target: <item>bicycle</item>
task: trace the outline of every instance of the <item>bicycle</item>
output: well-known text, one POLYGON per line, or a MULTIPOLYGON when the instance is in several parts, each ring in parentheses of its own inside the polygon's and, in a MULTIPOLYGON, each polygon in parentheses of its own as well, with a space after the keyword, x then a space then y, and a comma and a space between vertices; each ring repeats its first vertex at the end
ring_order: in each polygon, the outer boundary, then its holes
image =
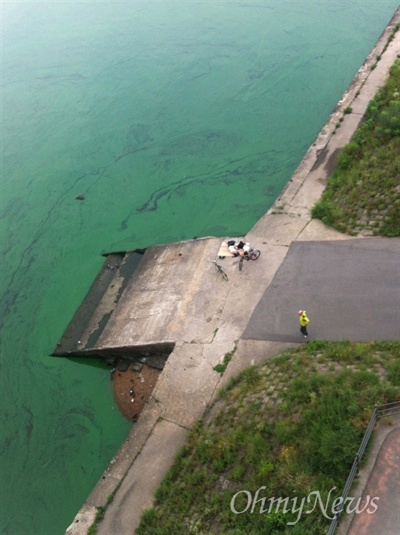
POLYGON ((244 258, 247 261, 251 260, 255 261, 256 260, 260 257, 261 253, 261 251, 257 249, 250 249, 245 255, 241 256, 239 263, 239 271, 243 270, 242 269, 243 263, 244 258))
POLYGON ((242 257, 247 260, 252 260, 254 261, 258 259, 261 254, 261 251, 257 249, 250 249, 247 254, 242 257))
POLYGON ((217 263, 216 260, 212 260, 211 263, 213 263, 218 271, 220 272, 225 281, 228 281, 228 277, 227 275, 220 264, 217 263))

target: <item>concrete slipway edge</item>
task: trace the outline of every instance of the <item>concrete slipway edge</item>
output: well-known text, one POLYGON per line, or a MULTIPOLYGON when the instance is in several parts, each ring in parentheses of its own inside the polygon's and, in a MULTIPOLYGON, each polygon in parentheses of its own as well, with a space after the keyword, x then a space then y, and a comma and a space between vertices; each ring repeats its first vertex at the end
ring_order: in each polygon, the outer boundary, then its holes
POLYGON ((66 529, 66 535, 85 535, 95 518, 97 507, 107 507, 105 516, 98 528, 98 535, 126 535, 134 533, 144 510, 152 506, 154 494, 185 440, 188 431, 195 421, 203 416, 215 399, 217 390, 226 385, 232 377, 247 367, 261 363, 268 357, 278 354, 292 344, 265 341, 241 340, 241 335, 258 301, 268 287, 293 241, 349 239, 336 231, 326 228, 321 222, 311 219, 310 210, 320 197, 335 164, 336 153, 350 141, 360 122, 370 101, 387 78, 389 70, 395 59, 400 56, 400 31, 385 49, 393 29, 400 21, 400 7, 395 14, 370 53, 273 207, 262 217, 246 236, 246 240, 257 246, 268 259, 267 267, 258 262, 239 274, 236 267, 229 280, 229 290, 220 306, 215 334, 211 340, 200 341, 178 340, 158 381, 152 397, 133 428, 70 526, 66 529), (212 369, 235 346, 236 351, 226 371, 222 377, 212 369), (344 108, 351 106, 353 112, 344 115, 344 108), (343 116, 343 121, 335 133, 336 125, 343 116), (241 298, 244 294, 253 296, 245 301, 241 298), (107 506, 108 499, 113 494, 113 501, 107 506))

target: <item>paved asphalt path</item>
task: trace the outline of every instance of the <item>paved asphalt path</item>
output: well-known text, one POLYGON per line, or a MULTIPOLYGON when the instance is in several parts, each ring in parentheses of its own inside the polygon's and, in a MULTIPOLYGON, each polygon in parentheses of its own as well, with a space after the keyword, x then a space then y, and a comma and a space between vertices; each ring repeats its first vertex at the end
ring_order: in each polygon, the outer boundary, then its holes
POLYGON ((346 535, 399 535, 400 531, 400 480, 399 476, 400 470, 400 428, 396 428, 389 433, 381 447, 373 470, 369 478, 360 503, 360 509, 362 512, 354 516, 353 520, 349 529, 346 535), (374 511, 371 507, 364 508, 368 501, 368 496, 372 498, 377 496, 379 500, 374 500, 377 507, 376 511, 369 515, 367 510, 374 511))
POLYGON ((346 340, 361 341, 389 339, 398 339, 400 335, 400 238, 364 238, 339 241, 294 242, 285 259, 265 293, 256 307, 242 338, 247 339, 292 342, 301 342, 303 338, 299 331, 298 309, 306 310, 310 320, 308 340, 319 339, 334 341, 346 340))

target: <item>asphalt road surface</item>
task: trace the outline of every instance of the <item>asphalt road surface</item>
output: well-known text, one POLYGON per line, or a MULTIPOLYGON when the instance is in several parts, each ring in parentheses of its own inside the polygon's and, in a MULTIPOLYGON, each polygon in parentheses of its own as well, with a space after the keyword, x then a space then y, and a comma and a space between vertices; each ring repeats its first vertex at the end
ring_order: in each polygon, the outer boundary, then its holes
POLYGON ((285 259, 265 293, 256 307, 242 338, 260 340, 300 342, 304 339, 299 330, 298 309, 306 310, 310 320, 308 340, 319 339, 334 341, 347 340, 360 341, 392 339, 400 339, 400 238, 364 238, 339 241, 307 242, 296 242, 292 244, 285 259))

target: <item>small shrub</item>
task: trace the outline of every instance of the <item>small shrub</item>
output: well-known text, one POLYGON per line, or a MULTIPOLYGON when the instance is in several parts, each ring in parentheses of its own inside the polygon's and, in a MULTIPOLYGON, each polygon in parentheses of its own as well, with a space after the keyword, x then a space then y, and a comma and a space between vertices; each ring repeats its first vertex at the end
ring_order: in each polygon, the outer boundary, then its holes
POLYGON ((388 365, 387 376, 387 378, 392 384, 396 386, 400 386, 400 361, 398 360, 397 360, 392 363, 388 365))
POLYGON ((102 520, 103 520, 105 513, 105 507, 101 506, 100 506, 98 507, 97 508, 96 516, 95 518, 95 522, 98 523, 102 520))
POLYGON ((235 464, 230 474, 230 478, 235 481, 239 481, 242 480, 245 474, 245 467, 241 464, 235 464))
POLYGON ((243 372, 242 376, 245 381, 246 384, 251 386, 255 386, 256 385, 260 382, 262 378, 257 367, 253 366, 250 367, 243 372))
POLYGON ((333 223, 334 219, 332 215, 332 208, 333 210, 332 204, 328 201, 323 199, 315 204, 312 209, 311 214, 312 218, 316 219, 320 219, 322 221, 327 224, 333 223))
POLYGON ((220 473, 224 472, 225 468, 225 463, 223 459, 221 458, 215 458, 213 462, 213 467, 216 471, 220 473))
POLYGON ((156 510, 153 508, 144 511, 144 513, 142 514, 139 528, 147 528, 156 527, 157 525, 158 516, 156 510))
POLYGON ((221 375, 224 373, 236 350, 236 346, 231 352, 225 354, 223 358, 223 362, 219 364, 218 364, 212 369, 215 371, 221 374, 221 375))
POLYGON ((331 343, 326 341, 320 340, 312 340, 306 345, 307 351, 308 353, 312 354, 319 351, 323 350, 328 347, 331 343))
POLYGON ((258 471, 258 476, 263 477, 269 474, 274 471, 274 465, 271 461, 267 460, 261 460, 258 471))

